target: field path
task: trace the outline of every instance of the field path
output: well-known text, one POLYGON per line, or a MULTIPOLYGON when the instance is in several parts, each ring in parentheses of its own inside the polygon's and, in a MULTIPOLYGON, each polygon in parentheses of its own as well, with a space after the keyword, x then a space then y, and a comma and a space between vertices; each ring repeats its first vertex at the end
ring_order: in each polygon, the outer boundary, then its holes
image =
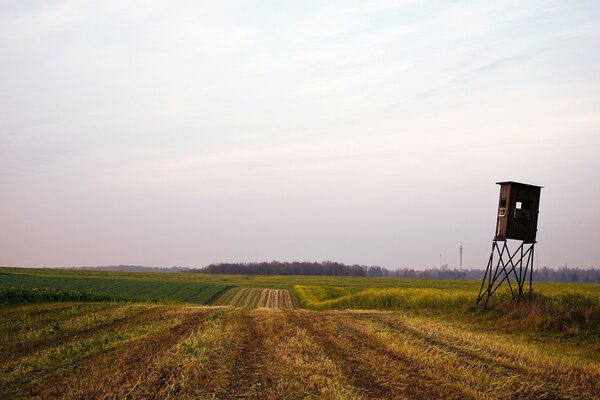
POLYGON ((268 308, 287 309, 296 308, 296 305, 289 290, 279 289, 249 288, 233 288, 226 291, 211 303, 212 305, 223 306, 229 306, 253 308, 268 308))

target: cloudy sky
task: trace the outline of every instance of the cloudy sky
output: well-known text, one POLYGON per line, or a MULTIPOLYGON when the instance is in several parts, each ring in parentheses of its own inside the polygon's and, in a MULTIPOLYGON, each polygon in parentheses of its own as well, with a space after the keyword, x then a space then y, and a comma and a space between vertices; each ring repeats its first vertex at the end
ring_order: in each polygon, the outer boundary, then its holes
POLYGON ((328 260, 381 266, 426 268, 444 263, 458 266, 458 245, 464 245, 464 266, 484 267, 494 232, 499 180, 514 180, 543 186, 538 237, 539 265, 600 266, 600 4, 596 1, 293 1, 0 1, 0 265, 47 266, 128 264, 162 266, 199 266, 219 261, 328 260))

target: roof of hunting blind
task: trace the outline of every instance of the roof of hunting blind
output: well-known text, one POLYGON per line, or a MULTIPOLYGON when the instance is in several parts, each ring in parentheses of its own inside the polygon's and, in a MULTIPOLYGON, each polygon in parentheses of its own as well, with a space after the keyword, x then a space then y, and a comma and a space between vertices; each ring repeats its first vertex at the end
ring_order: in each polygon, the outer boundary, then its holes
POLYGON ((539 188, 543 188, 543 186, 540 186, 528 184, 512 181, 504 181, 500 182, 497 182, 495 183, 500 185, 505 184, 513 184, 526 186, 530 186, 539 188))

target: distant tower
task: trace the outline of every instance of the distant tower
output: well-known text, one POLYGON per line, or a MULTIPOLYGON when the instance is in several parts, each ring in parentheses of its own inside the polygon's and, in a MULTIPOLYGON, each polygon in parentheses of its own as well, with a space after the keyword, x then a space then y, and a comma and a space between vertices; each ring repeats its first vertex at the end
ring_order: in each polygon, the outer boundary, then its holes
POLYGON ((532 279, 534 255, 534 249, 536 238, 540 196, 542 187, 509 181, 496 183, 501 185, 495 236, 492 245, 492 249, 477 300, 477 304, 483 301, 484 308, 486 307, 490 298, 503 282, 507 282, 514 302, 531 300, 532 290, 532 279), (520 241, 520 245, 511 252, 507 243, 509 239, 520 241), (528 280, 527 297, 524 290, 528 280), (498 258, 494 264, 495 254, 498 258), (497 243, 502 241, 502 247, 497 243))
POLYGON ((462 272, 463 266, 463 261, 462 263, 463 255, 463 247, 464 246, 460 245, 460 269, 462 272))

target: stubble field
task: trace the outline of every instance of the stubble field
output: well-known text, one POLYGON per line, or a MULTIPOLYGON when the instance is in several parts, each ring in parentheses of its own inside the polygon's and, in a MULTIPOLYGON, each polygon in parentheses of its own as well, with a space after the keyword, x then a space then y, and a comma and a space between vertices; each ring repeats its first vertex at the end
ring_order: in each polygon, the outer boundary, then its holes
POLYGON ((419 399, 600 399, 600 285, 537 284, 533 303, 514 307, 507 293, 498 293, 492 310, 483 311, 473 305, 478 289, 478 282, 432 280, 335 277, 220 276, 214 275, 132 273, 4 268, 0 270, 0 399, 17 399, 419 399))
POLYGON ((550 339, 533 341, 510 334, 502 334, 467 324, 404 312, 356 311, 312 311, 288 308, 247 308, 105 303, 58 303, 4 307, 0 319, 1 345, 0 358, 0 398, 121 399, 156 399, 261 398, 394 399, 447 398, 459 399, 502 398, 599 398, 600 364, 573 347, 560 344, 562 351, 553 351, 559 344, 550 339))

